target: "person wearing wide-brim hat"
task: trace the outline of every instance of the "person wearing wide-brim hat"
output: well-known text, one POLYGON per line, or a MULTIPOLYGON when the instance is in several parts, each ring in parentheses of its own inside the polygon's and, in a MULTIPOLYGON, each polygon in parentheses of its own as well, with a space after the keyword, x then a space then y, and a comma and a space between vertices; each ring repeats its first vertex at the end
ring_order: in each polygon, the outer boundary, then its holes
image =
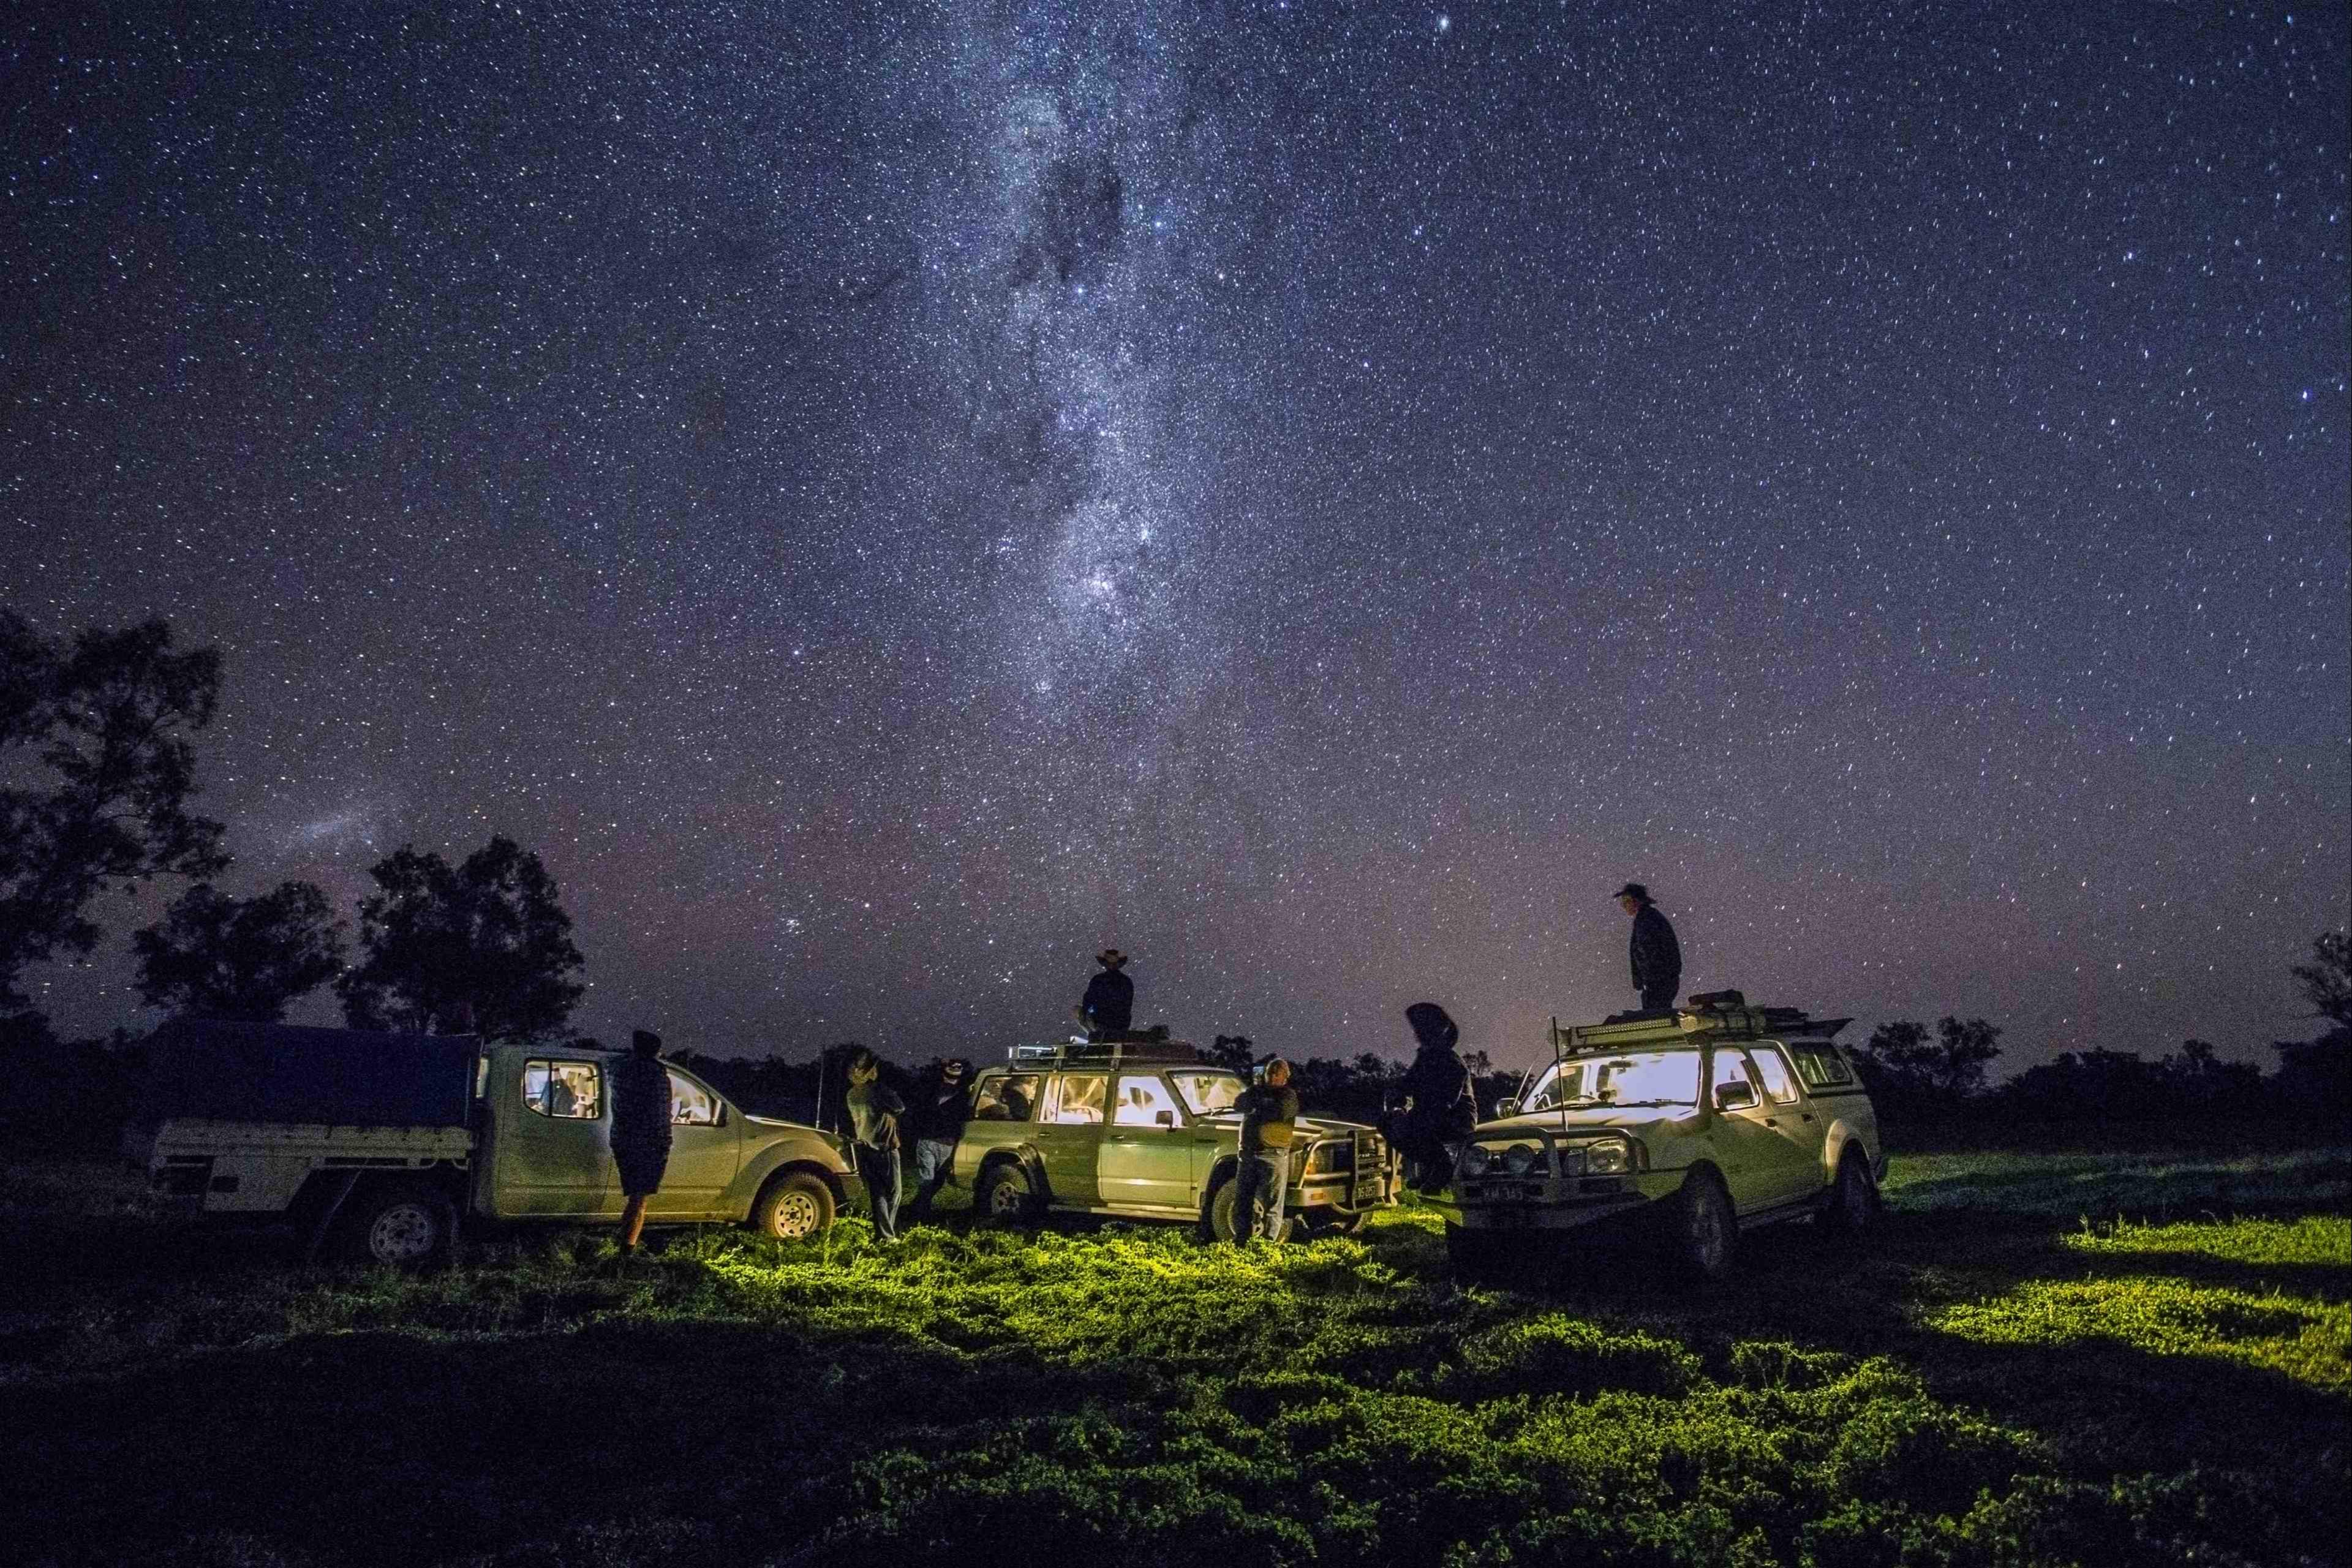
POLYGON ((1392 1119, 1391 1137, 1406 1160, 1412 1184, 1426 1195, 1441 1191, 1450 1173, 1458 1146, 1468 1140, 1476 1121, 1472 1075, 1458 1050, 1460 1028, 1439 1004, 1423 1001, 1409 1007, 1404 1015, 1418 1041, 1416 1055, 1398 1085, 1406 1100, 1402 1112, 1392 1119))
POLYGON ((1106 949, 1097 956, 1100 970, 1090 979, 1078 1007, 1078 1016, 1090 1036, 1097 1038, 1128 1032, 1131 1027, 1135 986, 1123 971, 1129 958, 1115 947, 1106 949))
POLYGON ((1645 884, 1628 881, 1612 896, 1633 921, 1630 935, 1629 951, 1632 979, 1644 1012, 1671 1009, 1680 987, 1682 961, 1678 942, 1670 921, 1654 904, 1645 884))

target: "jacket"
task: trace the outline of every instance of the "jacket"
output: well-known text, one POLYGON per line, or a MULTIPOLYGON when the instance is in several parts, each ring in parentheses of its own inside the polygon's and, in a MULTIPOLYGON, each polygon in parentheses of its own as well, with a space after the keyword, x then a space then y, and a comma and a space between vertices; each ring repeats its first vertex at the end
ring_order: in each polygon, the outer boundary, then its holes
POLYGON ((1088 1027, 1096 1031, 1126 1031, 1131 1027, 1134 991, 1133 982, 1118 970, 1107 968, 1095 974, 1087 985, 1080 1005, 1088 1027))
POLYGON ((1295 1121, 1300 1111, 1299 1096, 1294 1088, 1259 1084, 1245 1089, 1234 1104, 1243 1116, 1239 1153, 1245 1159, 1272 1149, 1289 1150, 1295 1139, 1295 1121))
POLYGON ((666 1151, 672 1145, 671 1093, 667 1070, 658 1060, 632 1055, 622 1059, 614 1068, 612 1144, 641 1151, 666 1151))
POLYGON ((1645 902, 1634 918, 1628 942, 1633 984, 1637 992, 1663 988, 1670 991, 1679 989, 1682 963, 1678 942, 1669 920, 1654 905, 1645 902))
POLYGON ((900 1145, 898 1118, 907 1110, 904 1101, 897 1093, 877 1080, 851 1087, 845 1099, 852 1120, 854 1142, 877 1149, 896 1151, 900 1145))

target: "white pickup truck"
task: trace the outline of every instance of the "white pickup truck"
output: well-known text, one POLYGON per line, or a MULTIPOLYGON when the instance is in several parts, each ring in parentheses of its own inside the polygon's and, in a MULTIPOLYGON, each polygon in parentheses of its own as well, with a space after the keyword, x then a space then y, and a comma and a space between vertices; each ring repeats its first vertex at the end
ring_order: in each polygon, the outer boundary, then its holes
MULTIPOLYGON (((471 1036, 408 1035, 180 1019, 152 1036, 136 1108, 123 1136, 124 1153, 147 1171, 152 1190, 203 1215, 294 1222, 311 1257, 330 1247, 355 1258, 390 1264, 421 1263, 448 1247, 462 1215, 497 1221, 617 1222, 624 1202, 610 1149, 614 1053, 564 1046, 487 1044, 471 1036)), ((646 1207, 652 1223, 735 1221, 778 1238, 822 1232, 849 1198, 856 1177, 838 1138, 814 1128, 745 1113, 690 1074, 671 1066, 673 1144, 662 1187, 646 1207)))

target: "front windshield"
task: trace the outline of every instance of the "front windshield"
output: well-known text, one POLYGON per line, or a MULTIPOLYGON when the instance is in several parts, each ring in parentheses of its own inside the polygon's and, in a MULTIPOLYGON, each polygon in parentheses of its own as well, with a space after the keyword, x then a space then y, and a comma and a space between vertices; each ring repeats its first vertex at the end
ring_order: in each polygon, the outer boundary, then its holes
POLYGON ((1245 1087, 1242 1079, 1233 1072, 1217 1070, 1171 1071, 1168 1076, 1193 1116, 1198 1117, 1230 1111, 1245 1087))
POLYGON ((1525 1110, 1599 1106, 1697 1105, 1701 1052, 1693 1047, 1573 1058, 1545 1068, 1523 1103, 1525 1110))

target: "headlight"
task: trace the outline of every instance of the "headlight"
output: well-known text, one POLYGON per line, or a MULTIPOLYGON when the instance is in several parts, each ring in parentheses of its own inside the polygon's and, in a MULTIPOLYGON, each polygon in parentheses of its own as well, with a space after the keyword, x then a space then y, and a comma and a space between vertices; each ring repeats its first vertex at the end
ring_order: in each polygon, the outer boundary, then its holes
POLYGON ((1317 1173, 1348 1171, 1353 1169, 1353 1149, 1349 1143, 1334 1140, 1318 1144, 1314 1150, 1309 1159, 1307 1170, 1317 1173))
POLYGON ((1586 1170, 1594 1174, 1619 1174, 1630 1173, 1635 1168, 1631 1144, 1621 1141, 1610 1140, 1591 1144, 1586 1151, 1586 1170))
POLYGON ((1504 1152, 1503 1162, 1506 1172, 1514 1176, 1526 1175, 1541 1162, 1541 1151, 1534 1145, 1516 1142, 1504 1152))
POLYGON ((1488 1146, 1481 1144, 1470 1144, 1462 1157, 1462 1169, 1465 1174, 1475 1176, 1484 1173, 1491 1163, 1493 1152, 1488 1146))

